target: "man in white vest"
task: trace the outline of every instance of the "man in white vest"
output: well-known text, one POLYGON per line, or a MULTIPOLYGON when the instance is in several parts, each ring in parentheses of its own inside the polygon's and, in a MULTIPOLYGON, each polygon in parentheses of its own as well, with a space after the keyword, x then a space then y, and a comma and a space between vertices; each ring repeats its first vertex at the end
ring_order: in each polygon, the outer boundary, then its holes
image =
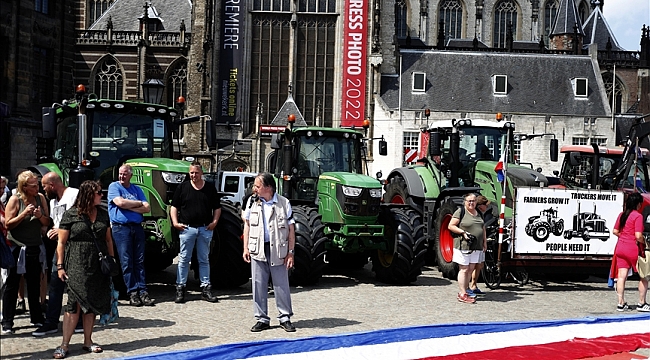
POLYGON ((255 179, 253 189, 254 195, 246 202, 242 217, 245 221, 244 230, 244 242, 243 257, 245 261, 251 263, 252 283, 252 289, 254 304, 254 315, 258 322, 251 328, 251 332, 259 332, 270 328, 270 320, 267 301, 269 276, 272 280, 280 325, 286 332, 292 332, 296 330, 290 319, 293 314, 291 304, 288 271, 293 267, 294 261, 295 230, 291 207, 288 199, 276 193, 275 179, 268 173, 261 173, 255 179))

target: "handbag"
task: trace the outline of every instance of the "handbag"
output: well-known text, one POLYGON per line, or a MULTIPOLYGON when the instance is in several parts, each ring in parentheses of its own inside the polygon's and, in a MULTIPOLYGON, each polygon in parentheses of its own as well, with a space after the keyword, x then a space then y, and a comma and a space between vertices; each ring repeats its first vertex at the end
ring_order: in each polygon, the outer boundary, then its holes
POLYGON ((637 270, 639 274, 639 277, 643 279, 644 278, 650 280, 650 250, 646 250, 644 253, 644 257, 640 256, 638 257, 637 262, 637 270))
POLYGON ((92 230, 91 224, 90 224, 89 220, 84 217, 84 220, 88 226, 91 231, 94 241, 99 253, 99 257, 100 267, 103 274, 111 277, 119 275, 120 270, 118 265, 113 256, 107 255, 109 254, 104 255, 101 250, 99 246, 98 240, 95 234, 92 230))

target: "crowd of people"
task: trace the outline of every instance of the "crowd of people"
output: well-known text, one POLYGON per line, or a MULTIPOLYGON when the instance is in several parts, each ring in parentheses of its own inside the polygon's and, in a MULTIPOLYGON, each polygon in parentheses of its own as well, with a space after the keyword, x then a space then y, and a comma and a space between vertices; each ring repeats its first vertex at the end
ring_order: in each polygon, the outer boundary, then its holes
MULTIPOLYGON (((78 189, 65 186, 60 176, 53 172, 43 175, 40 185, 47 198, 39 192, 38 177, 29 170, 18 173, 15 194, 9 191, 7 178, 0 177, 0 192, 3 196, 0 206, 0 240, 10 248, 15 264, 3 270, 2 301, 2 334, 12 334, 16 311, 21 309, 19 298, 21 279, 25 280, 31 325, 37 328, 31 335, 40 336, 57 333, 63 308, 62 342, 53 353, 54 358, 63 359, 68 355, 71 338, 74 332, 83 332, 83 350, 93 353, 103 352, 102 347, 91 340, 96 317, 111 311, 111 277, 101 272, 100 255, 107 254, 119 258, 130 306, 152 306, 156 303, 148 294, 144 264, 145 233, 142 226, 143 214, 150 212, 151 208, 142 189, 130 181, 133 174, 129 164, 119 167, 118 180, 110 184, 107 190, 108 211, 101 206, 103 191, 98 181, 84 181, 78 189), (50 269, 48 297, 41 290, 50 269), (63 293, 67 293, 67 302, 63 305, 63 293), (49 254, 47 248, 56 249, 49 254)), ((254 180, 253 194, 243 206, 243 259, 251 265, 255 325, 249 331, 258 332, 271 328, 268 304, 268 290, 271 283, 274 292, 280 327, 289 333, 297 330, 290 320, 293 315, 289 283, 289 271, 294 266, 295 226, 290 201, 277 193, 274 176, 261 172, 254 180)), ((219 302, 211 287, 209 258, 210 244, 221 214, 221 205, 215 187, 206 185, 201 164, 193 161, 189 167, 189 181, 182 183, 173 195, 170 216, 173 227, 179 231, 180 249, 176 283, 175 303, 184 303, 191 253, 196 249, 202 300, 209 302, 219 302)), ((495 220, 488 198, 471 192, 463 197, 463 205, 453 213, 448 229, 454 237, 453 260, 458 266, 458 302, 472 304, 485 293, 477 287, 477 281, 487 250, 486 224, 495 220)), ((626 197, 625 207, 617 219, 613 232, 618 239, 612 262, 612 273, 618 297, 617 311, 631 310, 624 298, 625 281, 630 274, 637 271, 636 259, 644 242, 644 219, 640 212, 643 197, 635 193, 626 197)), ((638 284, 639 296, 636 310, 650 312, 646 297, 649 279, 641 277, 638 284)))

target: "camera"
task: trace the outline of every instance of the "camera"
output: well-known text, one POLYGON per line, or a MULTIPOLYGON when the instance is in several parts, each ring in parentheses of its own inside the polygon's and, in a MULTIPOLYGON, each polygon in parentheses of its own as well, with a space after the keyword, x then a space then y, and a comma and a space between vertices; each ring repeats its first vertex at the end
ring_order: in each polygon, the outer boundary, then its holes
POLYGON ((472 246, 477 240, 476 236, 472 235, 474 234, 466 233, 466 242, 468 243, 468 247, 471 248, 472 246))

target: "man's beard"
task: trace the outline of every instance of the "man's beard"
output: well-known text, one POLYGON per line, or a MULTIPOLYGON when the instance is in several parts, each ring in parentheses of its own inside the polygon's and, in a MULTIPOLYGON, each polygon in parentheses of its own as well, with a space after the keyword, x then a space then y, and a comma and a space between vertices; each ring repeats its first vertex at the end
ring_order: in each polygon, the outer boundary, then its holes
POLYGON ((47 191, 46 194, 49 200, 50 199, 57 199, 58 195, 56 191, 47 191))

